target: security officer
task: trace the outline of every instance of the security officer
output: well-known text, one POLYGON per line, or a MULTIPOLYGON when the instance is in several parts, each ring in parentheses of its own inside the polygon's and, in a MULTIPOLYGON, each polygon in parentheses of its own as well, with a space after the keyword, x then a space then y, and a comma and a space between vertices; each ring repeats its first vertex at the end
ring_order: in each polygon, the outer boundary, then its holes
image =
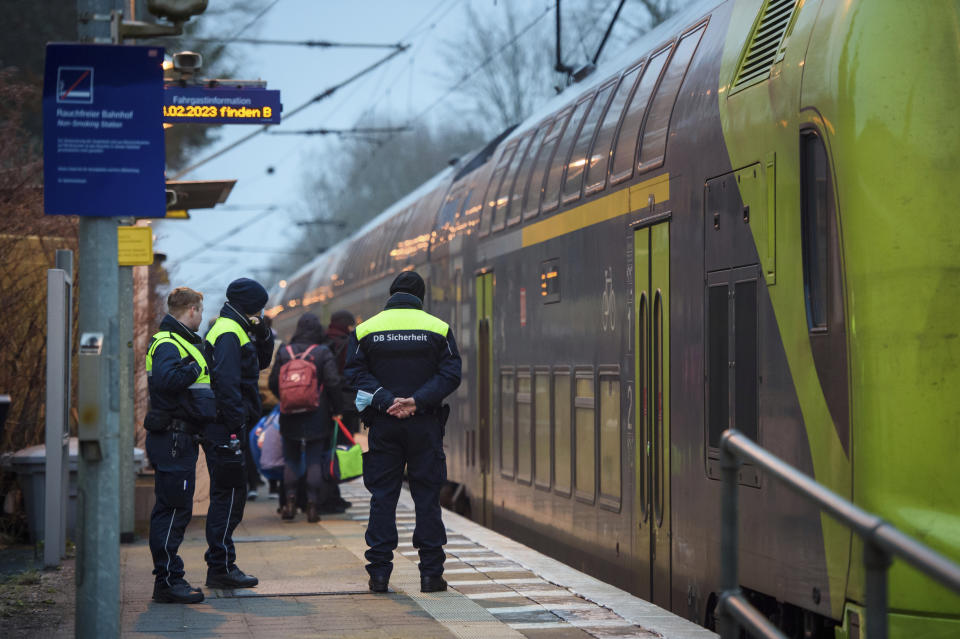
POLYGON ((217 420, 206 426, 203 443, 211 482, 209 507, 206 524, 207 550, 204 557, 208 565, 206 586, 226 589, 255 587, 258 583, 257 577, 245 574, 235 563, 236 555, 232 534, 242 518, 246 499, 246 467, 241 447, 247 445, 246 429, 256 423, 261 412, 258 384, 260 371, 269 366, 273 350, 273 334, 260 315, 269 297, 264 287, 252 279, 242 278, 232 281, 226 291, 227 301, 221 309, 219 317, 206 335, 205 352, 209 362, 216 404, 217 420))
POLYGON ((153 595, 154 601, 168 603, 197 603, 204 600, 203 591, 192 588, 184 578, 184 565, 177 552, 192 514, 198 449, 195 436, 206 422, 215 419, 215 401, 211 390, 209 373, 202 349, 202 340, 195 332, 200 326, 203 309, 201 293, 185 287, 178 287, 170 293, 167 300, 168 311, 150 345, 146 355, 150 408, 145 419, 147 453, 155 471, 155 487, 156 501, 151 515, 149 544, 154 564, 155 585, 153 595))
POLYGON ((369 587, 372 592, 386 592, 392 568, 393 551, 398 541, 395 515, 405 465, 415 506, 416 523, 412 544, 419 550, 422 593, 446 590, 447 585, 442 576, 446 538, 439 502, 439 493, 446 480, 446 467, 442 441, 448 409, 442 400, 460 385, 461 361, 452 331, 446 323, 422 310, 425 286, 421 277, 413 271, 406 271, 394 278, 385 310, 359 325, 351 336, 345 374, 350 385, 357 389, 357 407, 369 429, 369 450, 364 456, 364 484, 371 493, 369 522, 366 533, 369 587))

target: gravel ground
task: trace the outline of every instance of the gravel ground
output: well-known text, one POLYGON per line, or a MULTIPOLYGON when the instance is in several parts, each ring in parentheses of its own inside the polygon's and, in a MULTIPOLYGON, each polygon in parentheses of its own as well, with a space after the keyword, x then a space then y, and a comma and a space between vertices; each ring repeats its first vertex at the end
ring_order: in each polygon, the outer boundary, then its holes
POLYGON ((11 639, 73 637, 75 597, 75 559, 66 559, 58 570, 28 570, 0 575, 0 637, 11 639))

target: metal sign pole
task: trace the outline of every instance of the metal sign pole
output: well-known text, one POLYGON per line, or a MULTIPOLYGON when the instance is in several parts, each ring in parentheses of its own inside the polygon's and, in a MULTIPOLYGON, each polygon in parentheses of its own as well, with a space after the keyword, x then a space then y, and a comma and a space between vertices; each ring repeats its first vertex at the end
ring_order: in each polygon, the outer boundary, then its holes
MULTIPOLYGON (((116 479, 119 475, 118 331, 116 316, 118 300, 117 222, 112 218, 81 217, 79 221, 79 253, 83 281, 79 291, 79 322, 81 335, 102 333, 102 349, 85 353, 81 343, 79 391, 80 429, 99 434, 98 441, 83 441, 79 453, 76 590, 76 637, 119 637, 120 588, 119 583, 119 487, 116 479)), ((86 42, 111 42, 110 23, 99 18, 114 9, 122 9, 122 3, 115 0, 77 0, 79 40, 86 42)))

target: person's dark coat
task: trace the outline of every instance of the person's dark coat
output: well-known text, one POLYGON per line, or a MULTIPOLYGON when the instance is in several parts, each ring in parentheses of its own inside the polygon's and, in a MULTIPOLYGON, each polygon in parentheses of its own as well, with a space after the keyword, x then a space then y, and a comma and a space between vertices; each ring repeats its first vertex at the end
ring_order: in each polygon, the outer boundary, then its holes
MULTIPOLYGON (((157 346, 152 357, 152 369, 148 381, 151 409, 168 413, 174 417, 198 424, 215 418, 215 406, 212 391, 189 390, 201 373, 200 364, 191 358, 184 358, 174 344, 166 342, 157 346)), ((167 313, 161 322, 159 330, 173 333, 195 346, 203 353, 203 339, 167 313)))
MULTIPOLYGON (((296 331, 289 344, 294 355, 300 355, 312 345, 317 345, 304 359, 316 366, 318 385, 323 387, 319 409, 314 411, 280 415, 280 430, 283 437, 291 439, 330 439, 333 427, 332 415, 341 413, 341 380, 335 359, 328 347, 322 344, 325 336, 322 325, 315 315, 307 313, 299 319, 296 331)), ((281 345, 277 352, 268 382, 270 390, 279 398, 279 376, 281 367, 291 359, 285 344, 281 345)))
MULTIPOLYGON (((335 358, 341 378, 343 378, 347 355, 347 349, 351 332, 348 325, 344 326, 332 320, 327 329, 326 344, 335 358)), ((341 394, 342 412, 356 412, 354 401, 356 391, 346 383, 346 379, 342 379, 341 394)))
POLYGON ((411 397, 416 401, 417 415, 438 413, 444 399, 459 386, 461 379, 461 360, 452 331, 446 323, 422 311, 422 301, 416 295, 405 292, 396 292, 389 298, 384 311, 360 325, 351 336, 348 348, 345 376, 350 385, 371 394, 371 406, 377 418, 394 419, 385 413, 397 397, 411 397), (416 310, 420 313, 398 312, 404 310, 416 310))
POLYGON ((251 341, 241 346, 237 336, 231 333, 222 334, 214 346, 205 340, 205 355, 211 370, 211 379, 216 400, 218 419, 231 432, 239 432, 242 426, 253 426, 261 417, 261 407, 258 386, 259 371, 269 366, 273 351, 273 337, 269 330, 257 330, 246 317, 232 307, 228 301, 221 309, 220 315, 238 322, 243 330, 251 337, 251 341))

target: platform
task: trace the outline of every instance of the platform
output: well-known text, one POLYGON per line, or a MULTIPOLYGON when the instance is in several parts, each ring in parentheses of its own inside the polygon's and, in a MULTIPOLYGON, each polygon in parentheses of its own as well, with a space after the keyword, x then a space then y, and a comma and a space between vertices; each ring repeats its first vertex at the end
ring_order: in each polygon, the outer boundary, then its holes
MULTIPOLYGON (((445 576, 452 589, 442 593, 420 593, 416 553, 410 541, 414 524, 413 504, 408 492, 403 491, 397 513, 400 543, 388 595, 369 593, 363 557, 369 495, 359 481, 342 485, 343 496, 354 504, 346 514, 325 516, 318 524, 308 524, 301 513, 294 522, 283 522, 276 513, 277 501, 262 498, 248 503, 244 519, 235 534, 239 567, 261 579, 256 589, 231 591, 204 588, 207 600, 197 605, 156 604, 151 600, 153 581, 147 540, 121 547, 121 626, 124 637, 281 637, 380 638, 468 638, 485 639, 519 637, 562 639, 631 637, 708 638, 716 635, 662 609, 597 580, 448 511, 443 511, 448 538, 445 576)), ((202 517, 192 520, 180 553, 186 564, 186 579, 201 587, 207 570, 202 556, 206 547, 202 517)))

